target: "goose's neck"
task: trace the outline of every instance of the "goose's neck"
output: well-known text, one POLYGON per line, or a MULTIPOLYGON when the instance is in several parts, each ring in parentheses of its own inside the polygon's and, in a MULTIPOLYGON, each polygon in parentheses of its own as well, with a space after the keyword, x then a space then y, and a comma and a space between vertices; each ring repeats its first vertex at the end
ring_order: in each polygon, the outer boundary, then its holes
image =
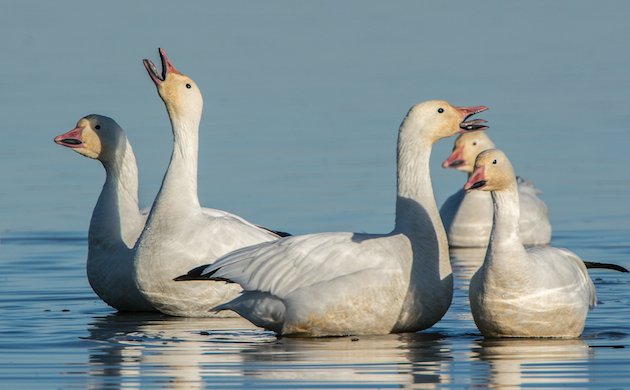
POLYGON ((418 249, 418 255, 428 259, 427 253, 419 253, 423 251, 439 253, 440 274, 450 273, 450 265, 447 239, 435 199, 431 182, 429 165, 433 142, 429 139, 412 134, 407 133, 404 122, 399 133, 397 164, 397 192, 395 232, 406 234, 418 249))
POLYGON ((488 256, 499 251, 504 252, 524 251, 519 234, 519 219, 520 215, 519 198, 516 182, 507 189, 491 192, 494 210, 493 223, 488 251, 488 256))
POLYGON ((136 160, 130 144, 126 141, 124 147, 120 148, 122 152, 117 154, 114 159, 103 163, 106 173, 106 179, 92 215, 89 232, 90 241, 102 239, 111 240, 112 236, 118 238, 129 248, 134 246, 139 230, 144 222, 138 207, 138 176, 136 160))
POLYGON ((200 208, 197 189, 198 160, 198 145, 200 116, 194 118, 172 114, 169 109, 169 115, 173 131, 174 141, 174 146, 170 162, 162 184, 158 198, 155 199, 173 211, 187 209, 200 208))
POLYGON ((438 209, 434 198, 429 169, 429 163, 432 146, 429 141, 420 139, 412 139, 406 140, 402 132, 398 144, 397 169, 397 193, 398 197, 396 205, 396 225, 397 229, 406 229, 412 225, 416 224, 417 220, 412 217, 412 210, 409 203, 403 200, 413 201, 429 213, 434 210, 438 209))

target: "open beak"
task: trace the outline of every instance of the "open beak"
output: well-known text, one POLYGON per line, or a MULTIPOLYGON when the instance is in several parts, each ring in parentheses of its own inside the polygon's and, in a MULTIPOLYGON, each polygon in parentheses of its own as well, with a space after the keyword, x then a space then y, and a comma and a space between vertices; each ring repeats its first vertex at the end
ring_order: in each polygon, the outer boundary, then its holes
POLYGON ((54 142, 60 145, 65 146, 71 148, 80 148, 83 144, 82 135, 84 128, 82 127, 78 127, 67 132, 54 138, 54 142))
POLYGON ((150 77, 158 88, 166 78, 169 73, 180 73, 173 65, 162 48, 159 48, 159 52, 162 68, 162 73, 160 74, 157 68, 151 60, 145 59, 142 61, 150 77))
POLYGON ((462 121, 460 125, 461 132, 476 131, 481 130, 485 130, 489 127, 483 124, 488 122, 482 119, 474 119, 469 121, 468 118, 480 112, 488 110, 488 107, 484 106, 475 106, 471 107, 454 107, 462 114, 462 121))
POLYGON ((459 146, 459 147, 454 148, 450 156, 442 163, 442 167, 445 168, 456 168, 464 164, 465 162, 463 158, 463 152, 464 148, 463 146, 459 146))
POLYGON ((484 166, 476 167, 470 178, 466 183, 464 187, 464 190, 468 191, 481 188, 485 186, 487 182, 485 178, 484 170, 485 172, 484 166))

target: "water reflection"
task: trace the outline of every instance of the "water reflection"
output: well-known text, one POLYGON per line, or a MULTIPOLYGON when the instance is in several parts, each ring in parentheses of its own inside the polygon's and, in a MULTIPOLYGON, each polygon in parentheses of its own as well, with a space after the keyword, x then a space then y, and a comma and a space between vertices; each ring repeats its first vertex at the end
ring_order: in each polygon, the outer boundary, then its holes
POLYGON ((589 383, 588 361, 592 356, 592 352, 586 343, 580 339, 482 339, 472 346, 473 358, 488 363, 489 371, 486 378, 482 378, 482 383, 486 383, 493 387, 508 388, 515 388, 534 384, 550 386, 557 385, 569 386, 573 384, 589 383))
POLYGON ((205 379, 219 384, 222 377, 229 377, 232 382, 242 375, 240 367, 242 363, 241 350, 250 342, 264 343, 274 341, 275 337, 268 332, 253 328, 247 321, 239 318, 221 318, 210 320, 199 318, 178 318, 162 316, 158 314, 115 314, 95 319, 89 330, 89 339, 102 342, 90 350, 90 376, 98 381, 106 377, 108 385, 129 388, 138 388, 149 383, 153 385, 158 383, 167 388, 201 388, 205 379))
POLYGON ((283 338, 274 343, 258 345, 254 348, 244 351, 245 377, 254 384, 275 385, 289 381, 297 385, 330 384, 337 386, 363 385, 378 386, 394 385, 407 386, 415 383, 432 384, 450 383, 449 377, 444 366, 451 360, 450 343, 443 335, 432 333, 418 333, 395 335, 328 338, 321 339, 283 338))
POLYGON ((458 279, 465 281, 466 290, 470 280, 479 267, 482 265, 486 252, 486 248, 484 247, 480 248, 473 247, 469 248, 449 248, 453 271, 458 279))
POLYGON ((188 319, 164 317, 156 314, 128 315, 115 314, 104 317, 96 317, 89 329, 89 339, 98 342, 90 349, 89 368, 90 377, 96 387, 103 385, 124 388, 138 388, 158 385, 169 388, 198 388, 211 384, 215 386, 299 386, 332 384, 336 386, 364 384, 372 386, 411 385, 415 383, 440 384, 451 382, 448 367, 452 358, 450 340, 440 333, 432 333, 311 339, 307 338, 276 338, 273 334, 253 327, 243 319, 188 319))

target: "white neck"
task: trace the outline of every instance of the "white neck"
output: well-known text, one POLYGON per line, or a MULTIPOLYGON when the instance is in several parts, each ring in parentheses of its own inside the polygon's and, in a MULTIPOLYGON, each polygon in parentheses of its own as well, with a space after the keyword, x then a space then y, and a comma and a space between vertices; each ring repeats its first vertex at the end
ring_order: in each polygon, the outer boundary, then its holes
POLYGON ((132 248, 144 221, 140 213, 138 205, 138 176, 136 160, 130 144, 126 141, 122 152, 116 155, 113 161, 102 162, 106 172, 106 179, 96 205, 93 212, 89 230, 89 242, 95 242, 115 238, 128 248, 132 248))
POLYGON ((163 180, 162 185, 151 211, 151 220, 155 213, 172 212, 180 214, 200 209, 197 188, 198 158, 198 134, 201 115, 189 118, 175 115, 169 109, 169 115, 172 127, 174 139, 174 146, 170 162, 163 180))
POLYGON ((493 225, 491 233, 489 246, 486 256, 486 262, 490 265, 495 259, 497 253, 511 252, 523 252, 524 248, 521 242, 519 234, 519 220, 520 216, 519 197, 516 182, 508 188, 503 190, 491 192, 494 209, 493 225))
POLYGON ((451 268, 446 235, 435 199, 430 176, 429 164, 432 147, 432 141, 424 136, 416 134, 408 128, 409 124, 405 121, 402 125, 399 133, 397 162, 398 168, 395 233, 401 233, 407 235, 414 245, 414 262, 417 258, 428 259, 439 258, 439 274, 447 277, 451 272, 451 268))

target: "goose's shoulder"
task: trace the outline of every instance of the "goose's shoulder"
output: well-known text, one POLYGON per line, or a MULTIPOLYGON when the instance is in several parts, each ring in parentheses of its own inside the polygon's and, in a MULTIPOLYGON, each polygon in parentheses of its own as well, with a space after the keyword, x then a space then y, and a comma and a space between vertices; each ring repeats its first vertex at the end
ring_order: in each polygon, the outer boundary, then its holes
POLYGON ((546 246, 536 247, 528 248, 527 253, 532 264, 538 271, 541 275, 545 275, 560 280, 571 279, 576 277, 580 279, 590 279, 585 265, 582 259, 569 249, 546 246))
POLYGON ((250 233, 262 237, 277 238, 278 236, 268 229, 258 226, 235 214, 222 210, 210 208, 202 208, 202 214, 205 220, 204 223, 210 227, 213 230, 227 234, 231 234, 239 232, 244 233, 250 233))

